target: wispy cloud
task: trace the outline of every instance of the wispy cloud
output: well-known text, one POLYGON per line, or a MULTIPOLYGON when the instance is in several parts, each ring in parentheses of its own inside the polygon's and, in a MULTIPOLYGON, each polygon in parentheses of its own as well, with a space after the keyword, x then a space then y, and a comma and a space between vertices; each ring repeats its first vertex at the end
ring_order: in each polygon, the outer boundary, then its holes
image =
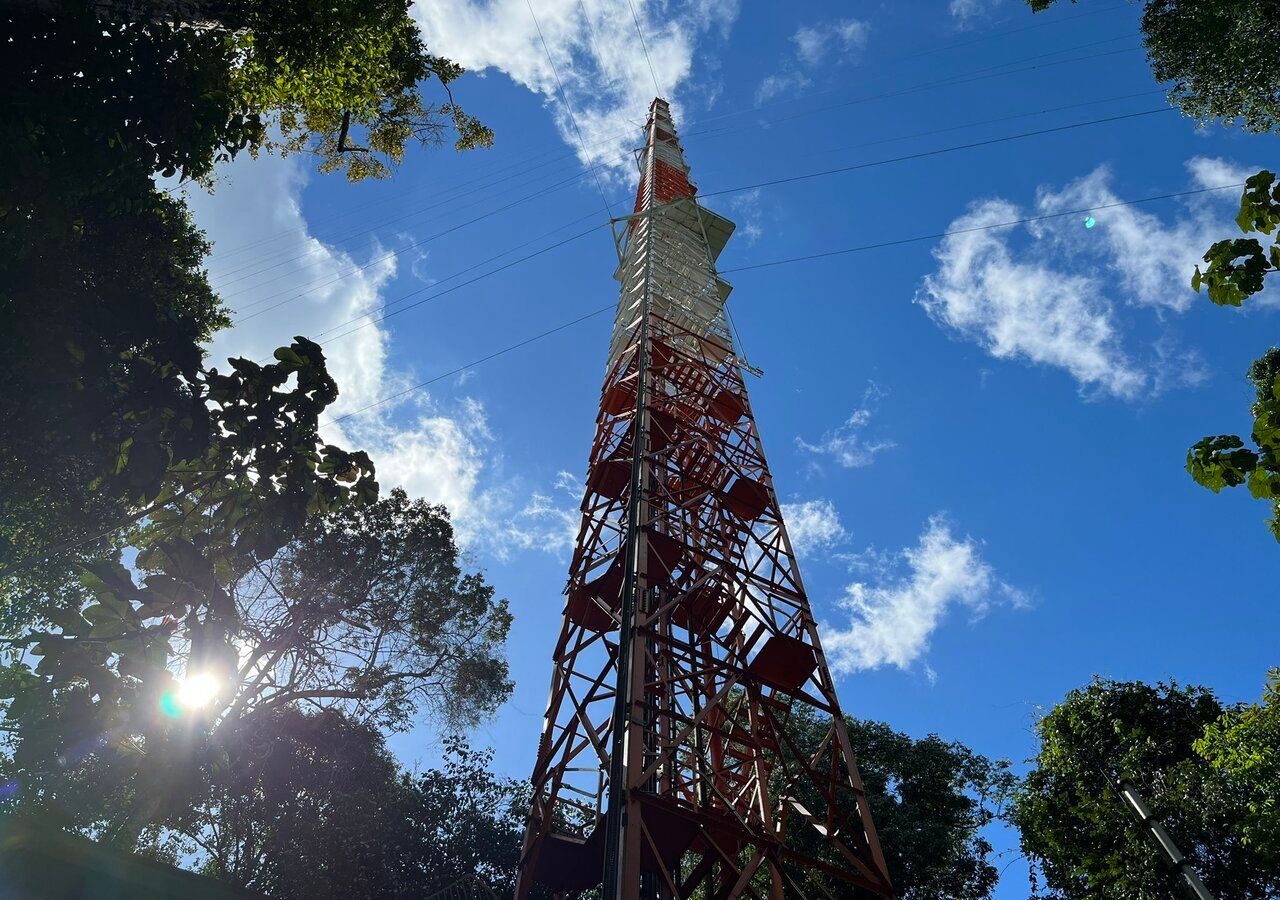
POLYGON ((557 475, 550 492, 534 491, 525 505, 515 513, 507 516, 500 530, 499 546, 493 547, 499 557, 509 556, 510 550, 539 550, 565 559, 574 546, 581 521, 580 503, 584 488, 582 480, 571 473, 563 471, 557 475))
POLYGON ((956 27, 962 30, 974 27, 978 21, 989 16, 994 9, 1002 4, 1002 0, 950 0, 948 10, 956 27))
POLYGON ((710 35, 723 38, 738 15, 739 0, 633 0, 648 50, 641 46, 629 9, 609 0, 532 0, 537 26, 525 0, 435 0, 416 4, 413 11, 431 49, 474 71, 497 70, 544 98, 564 140, 574 148, 585 164, 599 163, 629 178, 633 171, 628 151, 634 145, 655 88, 649 66, 651 61, 660 88, 679 116, 681 95, 709 97, 714 91, 689 89, 698 43, 710 35), (582 148, 568 111, 558 99, 557 73, 587 147, 582 148))
POLYGON ((762 80, 755 93, 755 104, 760 105, 766 103, 777 97, 802 90, 811 84, 811 80, 804 72, 793 70, 773 73, 767 76, 762 80))
POLYGON ((835 58, 841 60, 857 56, 866 46, 870 28, 866 21, 850 18, 800 27, 791 38, 796 47, 799 61, 806 66, 815 67, 835 58))
MULTIPOLYGON (((347 323, 382 310, 384 288, 397 273, 396 260, 375 240, 360 254, 331 245, 311 234, 301 211, 301 194, 308 176, 301 159, 264 156, 254 161, 244 158, 220 169, 217 193, 188 190, 197 222, 216 244, 208 268, 240 324, 216 335, 208 351, 213 366, 234 355, 260 361, 298 334, 327 341, 323 348, 330 371, 341 390, 328 415, 329 420, 363 408, 418 381, 414 371, 393 366, 388 359, 389 334, 383 326, 371 323, 343 338, 334 334, 352 329, 347 323), (236 252, 246 246, 256 247, 252 257, 236 252), (254 264, 263 268, 262 275, 251 274, 254 264)), ((404 486, 411 494, 449 507, 460 544, 501 554, 526 549, 562 554, 568 513, 550 501, 558 491, 530 490, 519 477, 503 474, 501 451, 488 423, 484 403, 474 396, 458 395, 466 380, 458 377, 453 397, 416 392, 321 429, 325 441, 370 452, 383 486, 404 486)), ((430 280, 429 257, 419 256, 414 274, 419 280, 430 280)))
POLYGON ((757 188, 734 195, 728 200, 728 208, 736 219, 735 235, 743 239, 748 246, 755 244, 763 234, 763 216, 760 199, 761 190, 757 188))
POLYGON ((834 670, 844 674, 891 665, 908 670, 927 653, 932 636, 956 606, 967 611, 972 619, 982 618, 995 604, 1025 605, 1025 595, 1002 580, 982 555, 982 546, 971 537, 957 538, 944 515, 930 517, 916 545, 893 555, 875 552, 863 555, 860 561, 867 572, 867 580, 850 583, 840 604, 849 617, 848 622, 823 625, 824 643, 834 670))
MULTIPOLYGON (((948 227, 951 232, 933 252, 939 268, 925 278, 915 300, 940 324, 979 344, 995 359, 1017 359, 1063 369, 1075 379, 1085 395, 1135 399, 1181 383, 1194 382, 1197 376, 1171 380, 1163 367, 1173 355, 1193 369, 1194 352, 1177 350, 1166 335, 1145 347, 1135 347, 1130 336, 1136 311, 1148 310, 1158 324, 1162 315, 1184 313, 1197 299, 1188 282, 1197 260, 1211 242, 1232 231, 1231 212, 1235 196, 1229 191, 1188 198, 1167 219, 1137 206, 1120 206, 1105 165, 1059 189, 1041 187, 1031 212, 1002 197, 980 201, 948 227), (976 230, 1034 215, 1051 215, 1077 209, 1095 209, 1086 229, 1083 214, 1033 222, 1017 228, 976 230)), ((1195 186, 1226 185, 1241 177, 1240 168, 1222 160, 1197 157, 1186 164, 1195 186)))
POLYGON ((845 539, 847 535, 832 501, 825 499, 816 499, 781 505, 781 513, 794 550, 801 555, 818 550, 831 548, 845 539))
POLYGON ((823 434, 817 441, 810 442, 801 437, 796 438, 797 447, 804 452, 828 457, 844 468, 858 468, 870 465, 878 454, 897 445, 893 441, 866 437, 865 431, 887 392, 874 382, 869 382, 860 404, 840 426, 823 434))
POLYGON ((794 49, 793 53, 782 58, 773 72, 763 78, 756 91, 755 98, 757 105, 765 103, 777 97, 804 89, 812 83, 811 74, 821 66, 833 66, 859 58, 867 43, 870 27, 867 22, 852 17, 804 25, 798 28, 791 38, 794 49))

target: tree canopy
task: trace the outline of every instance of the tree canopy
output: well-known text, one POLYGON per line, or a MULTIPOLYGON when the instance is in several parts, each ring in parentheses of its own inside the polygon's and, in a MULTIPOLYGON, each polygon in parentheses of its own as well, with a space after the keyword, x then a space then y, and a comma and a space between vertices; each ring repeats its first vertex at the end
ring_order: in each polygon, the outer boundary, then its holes
MULTIPOLYGON (((991 845, 982 831, 998 817, 1015 781, 1006 762, 994 762, 956 742, 947 742, 933 734, 917 740, 882 723, 845 717, 849 735, 896 895, 903 900, 973 900, 990 897, 999 879, 991 845)), ((799 749, 816 749, 827 733, 816 717, 793 713, 787 730, 799 749)), ((833 881, 823 885, 833 896, 853 898, 862 896, 833 881)), ((807 829, 797 834, 811 841, 810 852, 821 849, 807 829)), ((798 799, 811 808, 817 808, 802 792, 798 799)))
POLYGON ((127 843, 197 801, 220 774, 234 776, 249 744, 269 742, 272 729, 292 723, 284 711, 297 708, 339 711, 354 727, 401 730, 420 712, 455 726, 473 724, 500 704, 510 691, 503 648, 511 616, 480 576, 461 573, 446 512, 396 492, 376 503, 358 459, 339 458, 328 448, 330 459, 318 461, 316 483, 309 494, 295 488, 258 488, 268 477, 237 477, 241 490, 203 488, 151 514, 148 525, 134 533, 141 587, 119 562, 93 564, 83 581, 95 598, 86 608, 49 608, 58 630, 28 632, 14 642, 36 656, 32 665, 14 663, 2 678, 16 769, 24 784, 25 800, 85 827, 93 825, 127 843), (215 688, 202 706, 185 709, 178 698, 193 678, 210 679, 215 688), (287 527, 292 516, 302 514, 301 525, 287 527))
POLYGON ((1212 693, 1202 688, 1097 680, 1073 691, 1036 724, 1041 746, 1011 808, 1011 821, 1020 829, 1023 851, 1033 864, 1033 878, 1043 878, 1043 896, 1063 900, 1151 900, 1181 895, 1179 880, 1112 787, 1112 779, 1126 779, 1137 787, 1214 895, 1248 900, 1280 896, 1280 869, 1276 859, 1246 841, 1238 825, 1247 805, 1239 790, 1223 778, 1195 748, 1209 726, 1221 721, 1226 711, 1212 693))
MULTIPOLYGON (((210 248, 179 197, 155 187, 156 176, 210 183, 215 166, 246 151, 306 152, 352 179, 386 175, 412 142, 439 144, 453 127, 458 149, 489 145, 492 135, 456 105, 450 92, 462 69, 428 52, 403 0, 190 0, 144 4, 123 0, 30 0, 4 8, 7 42, 0 64, 6 107, 0 138, 8 163, 0 177, 0 475, 0 581, 5 777, 0 803, 122 845, 180 858, 191 851, 165 838, 185 835, 225 876, 266 885, 320 878, 320 854, 341 848, 342 815, 384 815, 378 803, 409 804, 427 788, 403 779, 382 745, 382 735, 422 717, 464 726, 490 713, 510 691, 503 647, 511 616, 481 577, 462 571, 447 512, 395 492, 381 501, 371 459, 320 440, 320 420, 339 394, 319 345, 299 336, 266 364, 243 359, 211 366, 202 345, 229 320, 203 269, 210 248)), ((352 849, 349 874, 387 868, 352 849)))
POLYGON ((1273 514, 1270 520, 1270 529, 1276 540, 1280 542, 1280 348, 1272 347, 1250 366, 1247 377, 1255 389, 1255 399, 1251 407, 1254 420, 1251 437, 1254 446, 1250 449, 1238 435, 1219 435, 1205 437, 1189 449, 1186 467, 1196 482, 1216 493, 1223 489, 1247 485, 1252 497, 1270 502, 1273 514))
MULTIPOLYGON (((202 268, 210 246, 189 219, 184 202, 153 185, 155 175, 208 181, 215 165, 248 150, 304 151, 316 155, 321 169, 345 168, 349 178, 385 175, 411 142, 437 143, 454 127, 459 149, 488 145, 492 134, 453 103, 449 88, 463 70, 428 52, 403 0, 213 0, 152 4, 79 0, 34 0, 5 7, 8 42, 0 63, 6 114, 0 122, 0 144, 8 162, 0 176, 0 316, 0 474, 11 488, 0 502, 0 577, 37 566, 39 582, 68 581, 67 564, 107 551, 97 539, 161 492, 168 465, 201 459, 215 434, 202 408, 202 343, 229 321, 202 268), (42 559, 50 547, 61 547, 62 567, 42 559)), ((18 623, 31 579, 4 578, 5 616, 18 623)))
POLYGON ((1243 809, 1238 825, 1244 844, 1264 858, 1280 865, 1280 722, 1280 669, 1271 669, 1261 702, 1254 704, 1243 704, 1225 711, 1220 719, 1210 724, 1195 748, 1226 780, 1240 796, 1243 809))
POLYGON ((1204 286, 1211 301, 1219 305, 1240 306, 1246 299, 1263 290, 1266 276, 1280 268, 1280 190, 1274 173, 1264 169, 1247 179, 1236 221, 1241 232, 1247 235, 1276 235, 1275 242, 1265 251, 1257 237, 1251 237, 1221 240, 1212 245, 1202 259, 1208 264, 1203 274, 1197 266, 1192 279, 1192 288, 1198 292, 1204 286))
MULTIPOLYGON (((1274 37, 1280 32, 1280 3, 1275 0, 1146 0, 1142 20, 1144 41, 1155 79, 1171 83, 1168 97, 1188 115, 1204 123, 1219 120, 1254 133, 1280 132, 1280 45, 1274 37)), ((1026 0, 1033 11, 1040 12, 1054 6, 1058 0, 1026 0)))
POLYGON ((197 870, 275 898, 422 898, 464 876, 477 876, 501 897, 511 893, 523 829, 522 793, 518 783, 490 773, 491 753, 472 749, 457 736, 445 739, 441 764, 414 775, 401 771, 386 747, 381 732, 334 709, 305 713, 291 704, 249 721, 228 764, 211 772, 209 792, 200 803, 165 823, 174 835, 173 846, 194 857, 197 870))

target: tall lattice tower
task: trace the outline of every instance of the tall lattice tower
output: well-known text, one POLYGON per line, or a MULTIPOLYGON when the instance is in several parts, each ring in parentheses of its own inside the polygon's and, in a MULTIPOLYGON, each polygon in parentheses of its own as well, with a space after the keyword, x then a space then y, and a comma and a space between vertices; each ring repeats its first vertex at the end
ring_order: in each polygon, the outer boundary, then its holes
POLYGON ((602 883, 604 900, 755 897, 893 896, 830 675, 762 448, 724 308, 730 289, 714 266, 734 227, 727 219, 699 207, 666 102, 657 98, 650 108, 634 215, 627 218, 617 277, 622 285, 591 456, 579 538, 571 562, 562 630, 555 648, 551 692, 533 777, 533 794, 516 895, 570 897, 602 883))

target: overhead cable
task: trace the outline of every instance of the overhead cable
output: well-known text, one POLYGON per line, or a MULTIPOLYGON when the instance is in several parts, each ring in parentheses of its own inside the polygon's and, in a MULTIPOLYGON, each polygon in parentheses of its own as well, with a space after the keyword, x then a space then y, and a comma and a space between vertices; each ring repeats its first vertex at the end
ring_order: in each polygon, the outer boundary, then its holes
MULTIPOLYGON (((1016 220, 958 229, 950 229, 930 234, 839 249, 747 266, 721 270, 720 275, 801 262, 943 238, 954 235, 1008 228, 1031 223, 1104 210, 1196 195, 1242 187, 1241 183, 1236 183, 1169 193, 1021 218, 1016 220)), ((335 423, 346 420, 410 394, 426 386, 543 339, 616 308, 616 304, 609 304, 489 354, 482 358, 372 402, 331 421, 335 423)))
MULTIPOLYGON (((1156 109, 1102 118, 1042 129, 888 158, 737 186, 701 194, 702 199, 788 184, 918 159, 927 158, 979 147, 995 145, 1033 137, 1173 111, 1170 106, 1156 109)), ((327 286, 353 274, 426 243, 441 235, 433 236, 379 256, 368 262, 302 291, 274 305, 237 319, 236 324, 247 320, 327 286)), ((534 194, 470 221, 477 221, 540 195, 534 194)), ((450 228, 450 233, 470 222, 450 228)))
MULTIPOLYGON (((1031 71, 1036 69, 1084 61, 1131 51, 1135 47, 1050 62, 1005 72, 995 71, 1003 67, 1054 56, 1072 50, 1095 45, 1100 42, 1091 43, 1035 55, 889 91, 855 98, 841 103, 801 112, 782 120, 787 121, 817 112, 914 93, 931 88, 967 83, 1031 71)), ((797 97, 792 96, 781 100, 704 117, 690 122, 692 128, 722 119, 749 114, 758 114, 763 110, 776 106, 794 108, 797 97)), ((574 151, 559 153, 550 160, 519 170, 516 174, 499 180, 505 181, 524 173, 578 155, 574 151)), ((740 131, 753 125, 685 131, 685 138, 740 131)), ((624 139, 627 135, 618 134, 587 146, 586 152, 624 139)), ((224 250, 225 256, 253 249, 261 245, 261 241, 224 250)), ((285 231, 264 240, 269 241, 307 231, 306 227, 285 231)), ((525 165, 529 160, 525 159, 498 170, 495 174, 525 165)), ((462 183, 468 185, 500 182, 481 178, 462 183)), ((801 94, 800 98, 831 93, 832 89, 801 94)), ((359 209, 381 204, 385 201, 374 201, 354 208, 359 209)), ((539 155, 544 156, 555 151, 549 150, 539 155)), ((1119 39, 1122 35, 1102 42, 1119 39)))
MULTIPOLYGON (((589 155, 568 95, 561 80, 532 4, 531 0, 526 0, 526 4, 532 17, 547 60, 556 82, 562 102, 567 113, 582 151, 584 164, 590 165, 589 155)), ((606 216, 612 215, 611 208, 598 175, 592 170, 593 177, 604 207, 606 216)))

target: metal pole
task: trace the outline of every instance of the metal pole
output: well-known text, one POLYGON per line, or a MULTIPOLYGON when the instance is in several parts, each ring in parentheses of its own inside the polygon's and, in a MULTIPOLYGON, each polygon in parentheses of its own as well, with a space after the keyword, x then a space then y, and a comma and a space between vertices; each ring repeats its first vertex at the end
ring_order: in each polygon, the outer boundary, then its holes
POLYGON ((1195 900, 1217 900, 1203 883, 1185 856, 1181 852, 1170 835, 1139 793, 1131 781, 1117 778, 1110 774, 1105 767, 1100 765, 1100 769, 1107 782, 1115 789, 1126 806, 1166 859, 1181 875, 1189 895, 1195 900))
MULTIPOLYGON (((627 870, 639 861, 627 859, 628 827, 638 827, 639 823, 627 823, 630 801, 628 756, 638 749, 630 746, 630 729, 632 710, 632 669, 635 662, 633 642, 636 616, 642 593, 648 589, 640 584, 641 544, 643 537, 641 521, 645 513, 644 494, 644 456, 647 451, 647 370, 649 363, 649 322, 654 220, 651 216, 641 226, 643 233, 642 251, 646 255, 638 334, 636 408, 632 444, 632 460, 625 553, 625 564, 617 658, 617 681, 613 714, 608 797, 606 809, 602 900, 624 900, 637 894, 640 885, 627 885, 627 870)), ((654 190, 653 159, 655 118, 651 113, 646 179, 651 204, 654 190)))
POLYGON ((1215 900, 1167 831, 1145 802, 1133 784, 1126 780, 1118 780, 1115 785, 1126 804, 1168 860, 1181 874, 1190 895, 1197 900, 1215 900))

